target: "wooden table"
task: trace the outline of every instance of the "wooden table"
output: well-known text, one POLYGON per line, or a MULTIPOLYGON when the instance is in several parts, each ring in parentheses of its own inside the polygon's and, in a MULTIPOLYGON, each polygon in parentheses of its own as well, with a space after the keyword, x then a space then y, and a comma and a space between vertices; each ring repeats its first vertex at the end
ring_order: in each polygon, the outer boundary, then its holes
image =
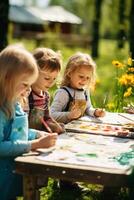
POLYGON ((18 157, 15 159, 16 165, 16 173, 20 174, 23 176, 24 184, 24 200, 35 200, 39 199, 38 187, 37 180, 39 176, 46 177, 56 178, 64 180, 77 181, 90 183, 95 184, 101 184, 105 186, 112 187, 122 187, 124 186, 132 188, 134 185, 134 178, 132 174, 132 168, 129 169, 124 171, 124 170, 115 169, 111 168, 95 167, 88 165, 89 166, 81 165, 77 165, 65 163, 52 162, 46 161, 42 161, 37 159, 37 153, 32 153, 32 155, 28 154, 18 157))
MULTIPOLYGON (((65 180, 85 182, 95 184, 101 184, 105 186, 112 187, 120 187, 124 186, 132 188, 134 185, 134 181, 133 172, 132 168, 131 168, 127 170, 122 170, 111 168, 106 168, 101 166, 84 165, 78 165, 66 163, 57 162, 53 161, 53 162, 38 160, 37 157, 38 153, 33 153, 31 154, 33 155, 29 154, 15 158, 16 166, 16 173, 21 174, 23 177, 24 182, 23 186, 24 194, 24 200, 35 200, 39 199, 38 186, 37 181, 38 177, 48 177, 61 179, 65 180)), ((98 123, 105 123, 112 124, 112 123, 116 124, 121 125, 125 123, 129 123, 133 124, 134 122, 134 115, 125 114, 119 113, 111 113, 107 112, 105 117, 103 118, 90 118, 90 119, 86 117, 84 120, 91 122, 92 121, 98 123)), ((123 144, 121 148, 125 148, 123 146, 123 144)))
POLYGON ((88 167, 84 166, 78 166, 54 163, 51 163, 37 160, 34 156, 24 156, 16 158, 16 173, 23 175, 24 181, 24 200, 34 200, 39 199, 37 191, 38 190, 37 181, 37 177, 40 176, 44 176, 66 180, 86 182, 94 184, 101 184, 106 186, 115 187, 122 187, 124 186, 129 187, 133 187, 134 185, 134 178, 132 178, 130 174, 125 173, 125 174, 119 171, 106 169, 107 170, 103 170, 98 168, 93 168, 89 166, 88 167))

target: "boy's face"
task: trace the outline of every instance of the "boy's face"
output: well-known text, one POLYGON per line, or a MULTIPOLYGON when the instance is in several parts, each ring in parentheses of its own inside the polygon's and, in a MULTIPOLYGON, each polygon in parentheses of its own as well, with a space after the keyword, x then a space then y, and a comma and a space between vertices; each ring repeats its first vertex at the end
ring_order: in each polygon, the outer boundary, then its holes
POLYGON ((38 87, 39 90, 46 91, 50 88, 52 87, 55 82, 58 75, 59 71, 55 70, 57 71, 42 70, 44 71, 40 71, 39 74, 39 76, 37 80, 34 85, 34 86, 38 87))

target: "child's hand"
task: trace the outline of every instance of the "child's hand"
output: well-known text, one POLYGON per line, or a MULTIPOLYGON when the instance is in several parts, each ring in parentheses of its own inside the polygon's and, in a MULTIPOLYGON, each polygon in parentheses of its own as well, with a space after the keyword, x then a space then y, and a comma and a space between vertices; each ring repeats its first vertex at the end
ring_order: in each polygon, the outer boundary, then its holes
POLYGON ((52 121, 53 122, 49 122, 48 124, 52 131, 58 133, 59 134, 64 132, 65 131, 64 126, 64 124, 62 125, 56 122, 52 121))
POLYGON ((45 136, 49 134, 48 132, 38 130, 36 137, 37 138, 41 138, 39 137, 45 136))
POLYGON ((39 148, 48 148, 55 145, 57 138, 57 133, 50 133, 52 134, 48 134, 43 136, 38 139, 32 141, 31 148, 31 150, 35 150, 39 148))
POLYGON ((101 109, 97 108, 94 113, 95 116, 98 117, 104 117, 105 115, 106 114, 104 109, 101 109))
POLYGON ((68 119, 72 120, 73 119, 78 119, 81 115, 81 110, 79 109, 73 109, 75 110, 71 110, 68 116, 68 119))

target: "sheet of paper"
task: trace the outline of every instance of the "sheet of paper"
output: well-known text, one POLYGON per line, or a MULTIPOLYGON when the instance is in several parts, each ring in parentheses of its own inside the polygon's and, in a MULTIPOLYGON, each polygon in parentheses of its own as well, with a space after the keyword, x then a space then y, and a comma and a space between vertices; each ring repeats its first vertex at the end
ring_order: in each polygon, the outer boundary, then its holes
POLYGON ((67 136, 64 138, 59 138, 57 142, 55 150, 49 153, 44 153, 39 156, 37 156, 37 159, 44 161, 50 162, 54 162, 70 164, 76 165, 95 166, 95 167, 113 169, 126 171, 127 170, 131 168, 131 166, 129 165, 122 165, 116 160, 114 158, 122 153, 127 152, 131 150, 131 145, 134 145, 134 140, 125 139, 122 139, 122 142, 111 137, 99 136, 93 136, 86 134, 82 136, 81 134, 77 134, 72 137, 67 136), (82 139, 77 137, 81 137, 81 136, 86 138, 86 141, 80 140, 82 139))
POLYGON ((130 123, 134 123, 134 114, 122 113, 116 113, 106 112, 106 115, 103 117, 96 118, 94 117, 84 116, 80 118, 79 119, 79 120, 86 121, 90 121, 98 123, 103 123, 114 124, 121 125, 130 123))

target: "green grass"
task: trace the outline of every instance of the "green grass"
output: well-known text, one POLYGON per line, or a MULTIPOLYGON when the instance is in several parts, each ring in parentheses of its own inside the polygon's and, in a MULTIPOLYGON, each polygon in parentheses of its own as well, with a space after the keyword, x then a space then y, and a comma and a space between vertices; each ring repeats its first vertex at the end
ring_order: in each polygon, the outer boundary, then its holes
MULTIPOLYGON (((83 185, 86 189, 86 191, 81 193, 71 190, 63 190, 61 191, 57 186, 57 180, 54 180, 50 178, 48 184, 48 186, 40 189, 40 200, 103 200, 103 194, 105 198, 105 200, 131 200, 129 197, 129 192, 127 188, 111 188, 107 190, 107 188, 105 188, 105 193, 104 195, 103 192, 103 187, 100 185, 87 184, 83 184, 83 185)), ((20 197, 16 200, 23 200, 23 197, 20 197)))
POLYGON ((103 195, 105 195, 105 199, 109 200, 111 194, 112 198, 112 200, 114 200, 114 197, 116 197, 116 200, 130 200, 129 197, 129 192, 127 188, 107 188, 104 189, 102 185, 90 184, 81 183, 86 190, 85 192, 80 193, 68 190, 60 191, 59 187, 58 189, 57 186, 57 180, 49 179, 48 187, 41 190, 41 200, 101 200, 103 199, 103 195), (103 191, 105 191, 105 194, 103 194, 103 191), (107 199, 106 197, 107 195, 107 199))

